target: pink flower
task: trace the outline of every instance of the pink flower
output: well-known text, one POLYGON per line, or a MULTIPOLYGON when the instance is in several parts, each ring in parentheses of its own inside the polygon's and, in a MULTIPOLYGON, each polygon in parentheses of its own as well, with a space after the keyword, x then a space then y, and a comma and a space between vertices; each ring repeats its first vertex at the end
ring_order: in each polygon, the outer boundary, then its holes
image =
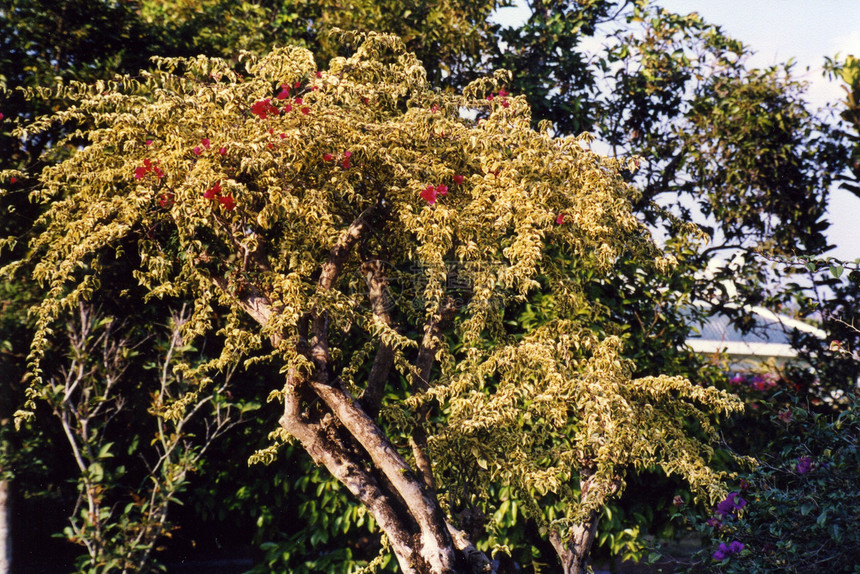
POLYGON ((435 204, 437 197, 437 191, 435 187, 429 184, 421 193, 420 191, 420 196, 424 199, 431 205, 435 204))
POLYGON ((282 88, 281 92, 275 97, 279 100, 282 100, 287 99, 290 95, 290 88, 287 84, 282 84, 282 88))
POLYGON ((561 225, 564 223, 564 219, 565 217, 564 213, 562 213, 558 215, 556 219, 556 224, 561 225))
POLYGON ((487 98, 487 100, 492 101, 494 99, 494 95, 492 94, 490 94, 487 98))
POLYGON ((321 79, 322 75, 321 71, 317 71, 316 73, 316 77, 321 79))
POLYGON ((200 156, 202 152, 199 146, 193 149, 194 154, 200 156))
POLYGON ((1 120, 5 117, 3 113, 0 113, 0 120, 1 120))
POLYGON ((453 175, 453 180, 456 185, 462 185, 465 179, 463 175, 453 175))
POLYGON ((502 99, 501 104, 504 108, 508 108, 510 105, 508 101, 507 100, 503 100, 502 99))
POLYGON ((145 142, 146 147, 147 146, 151 146, 153 142, 151 139, 147 139, 145 142))
POLYGON ((439 109, 440 109, 438 105, 434 104, 431 108, 431 113, 435 113, 439 111, 439 109))
POLYGON ((210 147, 210 140, 207 138, 202 138, 201 140, 201 144, 202 144, 204 148, 208 150, 210 147))
POLYGON ((346 151, 344 154, 344 158, 348 159, 352 156, 352 152, 350 151, 346 151))
POLYGON ((219 154, 223 156, 225 156, 227 151, 226 147, 221 147, 219 150, 219 154))
POLYGON ((448 187, 445 185, 441 184, 436 187, 436 190, 437 194, 442 195, 447 195, 448 191, 448 187))
POLYGON ((509 94, 506 90, 502 89, 500 91, 499 89, 498 95, 499 97, 504 98, 509 94))

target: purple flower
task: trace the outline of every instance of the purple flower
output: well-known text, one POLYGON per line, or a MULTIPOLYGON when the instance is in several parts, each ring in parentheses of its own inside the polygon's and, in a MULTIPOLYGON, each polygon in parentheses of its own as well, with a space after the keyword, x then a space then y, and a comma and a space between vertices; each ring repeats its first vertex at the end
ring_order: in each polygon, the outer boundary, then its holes
POLYGON ((712 558, 716 561, 722 561, 730 556, 739 552, 746 546, 742 543, 736 540, 731 542, 728 546, 725 543, 721 542, 717 550, 712 554, 712 558))
POLYGON ((716 513, 723 516, 733 514, 737 510, 746 506, 747 502, 736 492, 732 492, 722 501, 717 506, 716 513))
POLYGON ((796 472, 799 474, 805 474, 809 472, 812 468, 813 460, 809 457, 804 456, 797 459, 798 461, 795 467, 796 472))
POLYGON ((706 521, 706 524, 718 530, 721 528, 722 524, 721 519, 718 517, 712 517, 706 521))

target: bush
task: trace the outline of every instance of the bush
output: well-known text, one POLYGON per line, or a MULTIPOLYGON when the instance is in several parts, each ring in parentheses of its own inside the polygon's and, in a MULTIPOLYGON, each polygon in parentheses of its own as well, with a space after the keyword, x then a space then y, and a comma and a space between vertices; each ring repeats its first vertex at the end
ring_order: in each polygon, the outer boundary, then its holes
POLYGON ((860 531, 857 527, 860 502, 860 416, 858 396, 850 396, 847 409, 839 413, 817 413, 795 404, 775 413, 772 421, 779 431, 766 452, 760 456, 757 469, 741 478, 739 489, 718 505, 713 514, 700 528, 711 543, 697 555, 706 571, 728 573, 860 572, 860 531))

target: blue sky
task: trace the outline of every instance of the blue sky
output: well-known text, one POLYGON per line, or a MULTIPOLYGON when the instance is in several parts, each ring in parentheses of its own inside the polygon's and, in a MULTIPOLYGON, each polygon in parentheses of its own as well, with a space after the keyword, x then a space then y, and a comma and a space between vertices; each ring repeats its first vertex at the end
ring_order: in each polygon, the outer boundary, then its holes
MULTIPOLYGON (((796 61, 795 73, 810 83, 808 95, 810 103, 817 107, 834 104, 845 96, 837 82, 829 82, 821 75, 825 56, 852 54, 860 58, 860 0, 657 0, 658 4, 678 13, 699 12, 708 22, 722 26, 729 35, 745 42, 756 54, 749 60, 752 66, 766 66, 780 63, 792 58, 796 61)), ((828 218, 831 223, 829 239, 837 247, 828 254, 849 261, 860 257, 860 199, 845 191, 834 188, 828 218)), ((502 22, 524 18, 527 13, 523 8, 502 9, 497 19, 502 22)))

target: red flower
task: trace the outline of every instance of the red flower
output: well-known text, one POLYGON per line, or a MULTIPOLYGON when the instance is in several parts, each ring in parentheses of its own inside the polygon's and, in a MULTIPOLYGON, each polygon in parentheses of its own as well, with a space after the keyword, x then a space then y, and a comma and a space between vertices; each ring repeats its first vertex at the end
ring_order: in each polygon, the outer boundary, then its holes
MULTIPOLYGON (((15 177, 11 177, 10 179, 10 183, 13 184, 17 183, 17 178, 15 177)), ((1 113, 0 115, 2 115, 1 113)), ((1 117, 0 119, 2 119, 1 117)))
POLYGON ((437 186, 436 191, 439 195, 447 195, 448 191, 448 187, 446 185, 440 184, 441 185, 437 186))
POLYGON ((272 104, 269 98, 268 98, 255 102, 251 108, 252 113, 265 120, 269 115, 273 115, 277 116, 279 113, 278 109, 272 104))
POLYGON ((267 144, 268 149, 273 149, 273 145, 271 142, 267 144))
POLYGON ((565 215, 562 213, 560 214, 559 214, 556 220, 556 224, 561 225, 564 223, 564 219, 565 215))
POLYGON ((194 154, 199 156, 202 152, 199 146, 198 146, 193 149, 194 154))
POLYGON ((420 191, 420 196, 424 199, 431 205, 435 204, 436 201, 437 191, 435 187, 429 184, 421 193, 420 191))
POLYGON ((168 194, 162 194, 159 198, 159 206, 163 208, 170 206, 174 203, 174 196, 173 192, 168 194))
POLYGON ((280 139, 285 139, 287 137, 285 133, 280 133, 279 135, 280 139))
POLYGON ((503 100, 502 99, 501 104, 504 108, 508 108, 510 105, 508 101, 507 100, 503 100))
POLYGON ((143 179, 150 172, 154 173, 160 179, 164 174, 160 168, 156 165, 152 163, 150 159, 143 159, 143 166, 134 169, 134 173, 135 179, 138 180, 143 179))
POLYGON ((223 156, 225 156, 227 151, 226 147, 221 147, 219 150, 219 154, 223 156))
POLYGON ((290 87, 285 84, 280 85, 282 89, 281 92, 275 97, 279 100, 283 100, 289 97, 290 95, 290 87))
POLYGON ((147 146, 151 146, 152 142, 153 143, 151 139, 147 139, 145 142, 146 147, 147 146))
POLYGON ((329 162, 332 161, 333 158, 332 154, 328 153, 324 153, 323 155, 323 159, 325 162, 329 162))
POLYGON ((498 96, 504 98, 509 94, 506 90, 502 89, 498 91, 498 96))
POLYGON ((294 101, 296 105, 300 105, 304 102, 303 101, 301 97, 296 97, 294 100, 294 101))
POLYGON ((204 199, 214 199, 220 196, 222 189, 221 191, 220 181, 215 183, 212 187, 206 190, 203 195, 204 199))
POLYGON ((456 185, 460 185, 464 182, 464 178, 465 179, 463 175, 453 175, 453 180, 456 185))
POLYGON ((351 157, 352 153, 351 151, 347 151, 344 153, 344 157, 347 159, 349 159, 351 157))
POLYGON ((201 140, 201 144, 202 144, 204 148, 208 150, 210 147, 210 140, 207 138, 202 138, 201 140))
POLYGON ((347 170, 351 168, 351 164, 349 159, 345 159, 342 163, 342 168, 343 170, 347 170))
POLYGON ((1 121, 4 117, 3 113, 0 113, 0 119, 1 121))
POLYGON ((300 81, 296 81, 294 84, 294 88, 298 89, 301 85, 301 83, 300 81))
POLYGON ((302 107, 301 109, 301 113, 305 115, 308 115, 310 111, 311 110, 307 107, 302 107))
POLYGON ((219 204, 229 211, 233 211, 235 207, 235 199, 229 194, 225 196, 218 197, 219 204))
POLYGON ((321 79, 322 75, 321 71, 317 71, 316 73, 316 77, 321 79))
POLYGON ((494 99, 494 95, 492 94, 491 94, 486 98, 490 101, 492 101, 494 99))
POLYGON ((274 129, 272 128, 271 127, 268 131, 269 134, 272 135, 274 134, 274 129))
POLYGON ((286 104, 284 107, 284 112, 287 113, 292 111, 292 107, 290 104, 286 104))
POLYGON ((440 109, 438 105, 434 104, 431 108, 431 113, 435 113, 439 111, 439 109, 440 109))

